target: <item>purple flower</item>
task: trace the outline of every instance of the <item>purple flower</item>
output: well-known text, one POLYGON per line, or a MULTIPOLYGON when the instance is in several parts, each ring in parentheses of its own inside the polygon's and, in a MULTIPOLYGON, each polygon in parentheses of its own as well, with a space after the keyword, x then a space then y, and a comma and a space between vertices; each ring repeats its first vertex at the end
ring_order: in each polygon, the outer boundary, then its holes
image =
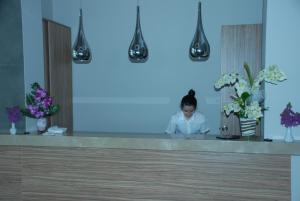
POLYGON ((57 104, 53 105, 53 98, 49 96, 46 90, 41 87, 38 83, 33 83, 31 86, 32 89, 30 94, 26 94, 26 102, 27 106, 23 109, 22 107, 21 111, 24 115, 33 118, 39 118, 53 115, 54 114, 59 111, 59 105, 57 104))
POLYGON ((38 107, 33 105, 28 105, 27 107, 31 115, 32 114, 34 117, 35 115, 38 111, 38 107))
POLYGON ((41 88, 37 88, 36 90, 35 97, 41 99, 41 98, 45 98, 47 94, 45 90, 41 88))
POLYGON ((38 111, 33 115, 37 118, 45 117, 44 116, 44 112, 40 111, 38 111))
POLYGON ((28 105, 28 109, 30 113, 30 114, 36 118, 40 118, 44 116, 44 112, 39 110, 39 107, 38 106, 28 105))
POLYGON ((47 109, 51 106, 52 102, 52 98, 50 97, 46 97, 42 102, 44 108, 47 109))
POLYGON ((21 116, 21 112, 19 107, 17 106, 13 106, 15 107, 7 108, 6 107, 7 116, 8 114, 8 119, 10 123, 15 123, 20 120, 21 116))
POLYGON ((281 124, 285 126, 286 127, 292 127, 300 125, 300 113, 295 112, 291 109, 292 107, 291 103, 288 103, 288 104, 281 114, 280 113, 281 119, 281 124))

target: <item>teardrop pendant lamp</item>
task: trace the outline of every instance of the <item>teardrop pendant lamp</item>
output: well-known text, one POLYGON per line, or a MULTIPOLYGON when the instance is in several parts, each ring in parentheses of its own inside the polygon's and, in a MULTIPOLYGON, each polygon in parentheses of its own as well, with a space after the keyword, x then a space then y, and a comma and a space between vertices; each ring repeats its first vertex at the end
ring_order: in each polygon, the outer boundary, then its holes
POLYGON ((205 61, 209 58, 210 52, 210 46, 204 32, 202 23, 201 8, 201 3, 199 0, 198 7, 198 18, 197 22, 196 31, 193 39, 190 46, 189 53, 190 59, 194 61, 205 61))
POLYGON ((79 25, 78 34, 74 44, 73 47, 72 55, 74 63, 81 64, 87 64, 91 62, 92 58, 92 56, 91 51, 85 36, 83 28, 83 23, 82 8, 80 8, 79 25))
POLYGON ((132 40, 128 50, 128 54, 129 60, 133 63, 143 63, 147 61, 148 59, 148 49, 143 37, 140 22, 140 14, 139 5, 137 5, 137 9, 136 24, 135 32, 132 40))

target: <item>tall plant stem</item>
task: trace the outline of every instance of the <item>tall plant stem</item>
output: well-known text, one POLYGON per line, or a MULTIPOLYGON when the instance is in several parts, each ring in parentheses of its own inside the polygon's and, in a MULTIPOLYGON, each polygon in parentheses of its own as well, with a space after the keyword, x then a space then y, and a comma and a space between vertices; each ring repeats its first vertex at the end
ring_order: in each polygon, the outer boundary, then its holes
POLYGON ((254 82, 253 78, 251 74, 249 65, 246 63, 244 63, 244 68, 246 72, 251 88, 253 86, 253 82, 254 82))

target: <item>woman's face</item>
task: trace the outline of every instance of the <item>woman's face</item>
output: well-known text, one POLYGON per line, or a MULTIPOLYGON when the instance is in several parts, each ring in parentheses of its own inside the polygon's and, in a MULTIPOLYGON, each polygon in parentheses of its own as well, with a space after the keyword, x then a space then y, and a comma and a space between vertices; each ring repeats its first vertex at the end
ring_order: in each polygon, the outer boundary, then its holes
POLYGON ((185 117, 188 119, 192 116, 195 110, 195 107, 190 105, 184 105, 182 109, 183 112, 185 117))

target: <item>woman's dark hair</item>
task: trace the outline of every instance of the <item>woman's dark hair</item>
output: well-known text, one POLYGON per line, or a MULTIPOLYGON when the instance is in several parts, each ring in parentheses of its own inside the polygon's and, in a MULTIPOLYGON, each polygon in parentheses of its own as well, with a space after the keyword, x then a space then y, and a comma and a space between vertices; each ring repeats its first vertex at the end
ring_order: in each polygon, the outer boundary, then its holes
POLYGON ((195 110, 197 107, 197 101, 195 97, 195 91, 192 89, 190 89, 187 95, 184 96, 181 101, 181 110, 185 105, 188 106, 194 106, 195 110))

